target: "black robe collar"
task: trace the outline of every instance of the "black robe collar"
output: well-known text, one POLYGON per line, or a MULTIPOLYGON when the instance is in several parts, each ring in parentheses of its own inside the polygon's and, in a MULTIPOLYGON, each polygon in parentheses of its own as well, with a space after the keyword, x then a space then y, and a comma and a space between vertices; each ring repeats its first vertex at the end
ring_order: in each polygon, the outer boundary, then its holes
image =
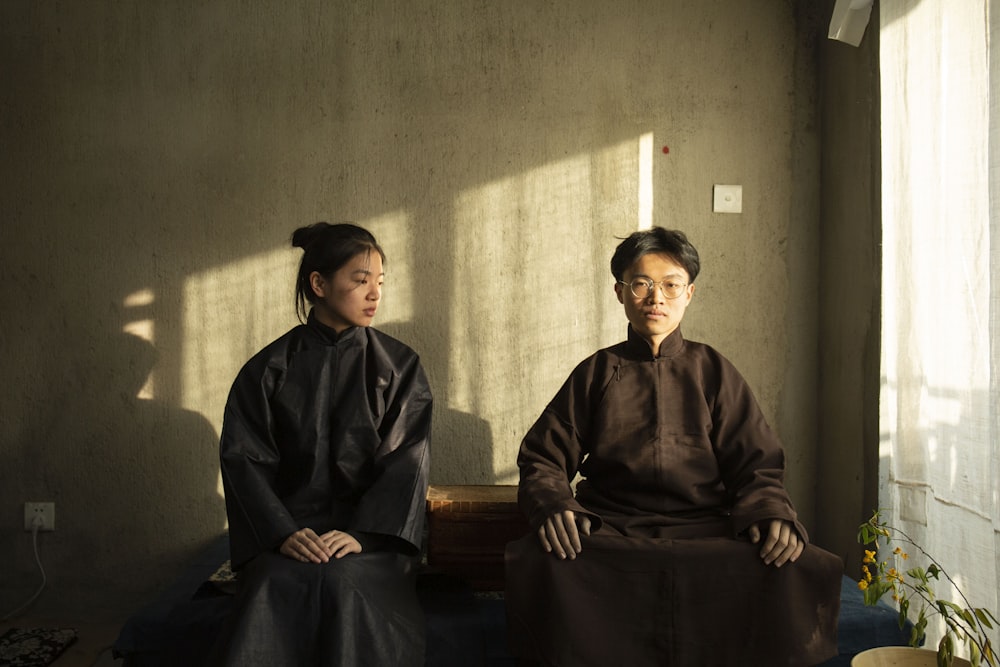
POLYGON ((334 329, 320 322, 316 316, 315 311, 311 309, 308 315, 306 325, 326 342, 332 345, 335 345, 353 340, 357 336, 358 332, 362 327, 353 326, 346 329, 339 333, 334 329))

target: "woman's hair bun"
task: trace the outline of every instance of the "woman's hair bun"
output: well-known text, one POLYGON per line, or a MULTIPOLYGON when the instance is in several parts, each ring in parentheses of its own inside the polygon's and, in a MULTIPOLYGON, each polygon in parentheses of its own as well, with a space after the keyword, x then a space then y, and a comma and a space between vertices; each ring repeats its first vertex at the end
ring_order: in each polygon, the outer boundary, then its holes
POLYGON ((318 222, 311 225, 301 227, 295 230, 292 235, 291 242, 293 247, 305 249, 309 247, 324 231, 333 226, 326 222, 318 222))

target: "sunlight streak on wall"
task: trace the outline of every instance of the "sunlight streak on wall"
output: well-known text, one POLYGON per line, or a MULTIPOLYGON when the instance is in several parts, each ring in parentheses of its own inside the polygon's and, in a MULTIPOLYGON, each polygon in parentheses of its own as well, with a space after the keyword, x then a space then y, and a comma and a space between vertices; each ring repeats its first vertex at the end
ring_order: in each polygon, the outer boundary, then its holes
POLYGON ((146 289, 140 290, 127 295, 123 301, 123 305, 127 308, 133 308, 149 306, 155 302, 155 295, 152 289, 146 289))
POLYGON ((653 133, 646 133, 640 137, 639 142, 638 204, 639 214, 637 230, 643 230, 652 228, 653 209, 653 133))
POLYGON ((464 191, 455 199, 455 256, 468 258, 475 270, 462 272, 450 295, 452 331, 448 365, 449 386, 436 389, 451 408, 488 420, 494 436, 493 468, 500 484, 517 481, 512 465, 520 439, 575 365, 589 354, 620 339, 625 328, 611 288, 607 264, 618 237, 633 231, 639 204, 634 193, 639 192, 638 143, 649 155, 652 135, 640 142, 631 140, 592 154, 573 156, 524 173, 464 191))
POLYGON ((409 223, 409 216, 403 211, 395 211, 358 223, 373 233, 386 255, 385 270, 386 274, 382 300, 380 304, 375 326, 412 321, 414 297, 413 287, 415 283, 414 274, 413 240, 409 223))
MULTIPOLYGON (((155 302, 155 294, 152 289, 147 288, 127 295, 122 302, 123 310, 126 315, 126 320, 122 327, 123 332, 137 336, 155 345, 155 327, 154 320, 141 314, 145 310, 151 309, 155 302)), ((155 397, 155 368, 149 374, 144 384, 137 393, 137 397, 141 399, 151 399, 155 397)))
POLYGON ((245 362, 266 344, 280 336, 297 323, 294 307, 294 282, 301 251, 288 247, 248 257, 189 277, 183 287, 183 325, 184 329, 181 373, 182 405, 201 412, 220 430, 225 399, 236 374, 245 362))

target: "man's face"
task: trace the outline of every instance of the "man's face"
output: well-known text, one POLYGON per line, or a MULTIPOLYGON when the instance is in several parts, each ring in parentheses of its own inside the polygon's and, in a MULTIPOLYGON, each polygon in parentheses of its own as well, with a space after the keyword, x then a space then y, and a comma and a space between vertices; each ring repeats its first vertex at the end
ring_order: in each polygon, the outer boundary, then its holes
POLYGON ((694 292, 694 284, 689 284, 689 276, 686 270, 665 254, 650 253, 642 256, 624 273, 623 280, 626 284, 616 283, 615 288, 619 301, 624 305, 626 315, 634 330, 649 342, 654 354, 658 354, 660 343, 678 327, 694 292), (645 298, 635 296, 628 285, 637 279, 650 281, 657 283, 645 298), (683 286, 677 298, 668 298, 666 292, 668 285, 683 286))

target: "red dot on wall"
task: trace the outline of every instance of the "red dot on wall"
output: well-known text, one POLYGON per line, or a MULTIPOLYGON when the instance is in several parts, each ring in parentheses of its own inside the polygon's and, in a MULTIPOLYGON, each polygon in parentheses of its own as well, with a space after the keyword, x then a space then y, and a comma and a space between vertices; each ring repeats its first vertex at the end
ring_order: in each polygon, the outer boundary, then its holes
POLYGON ((663 146, 662 151, 664 154, 668 154, 670 149, 669 148, 667 145, 663 146))

